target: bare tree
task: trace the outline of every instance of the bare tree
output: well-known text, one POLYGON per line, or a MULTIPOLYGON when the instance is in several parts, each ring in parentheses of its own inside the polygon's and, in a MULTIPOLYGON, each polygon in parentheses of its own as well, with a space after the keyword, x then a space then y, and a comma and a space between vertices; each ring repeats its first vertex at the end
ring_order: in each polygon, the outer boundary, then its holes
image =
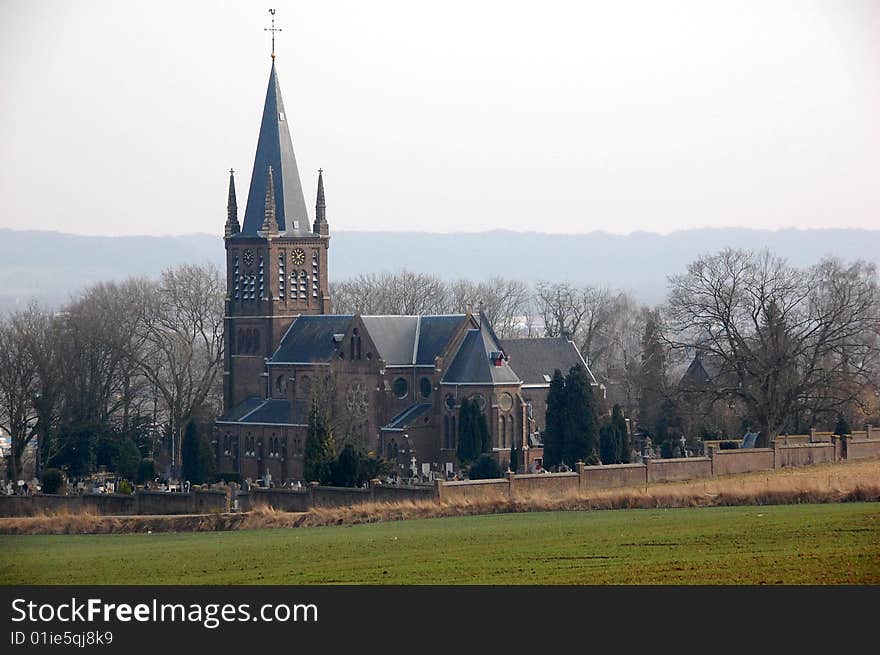
POLYGON ((610 333, 616 297, 610 290, 604 287, 587 286, 579 287, 566 283, 550 283, 542 281, 536 284, 535 302, 544 323, 545 337, 566 336, 578 345, 582 355, 591 367, 604 355, 611 342, 610 333))
POLYGON ((437 277, 404 270, 396 273, 363 274, 353 278, 334 283, 331 287, 335 312, 350 314, 358 312, 365 314, 411 315, 440 313, 446 302, 446 288, 444 282, 437 277))
POLYGON ((218 405, 218 380, 223 358, 223 301, 225 293, 224 280, 214 265, 184 265, 164 271, 158 284, 146 291, 139 322, 138 343, 144 344, 132 353, 144 374, 162 396, 169 415, 169 430, 175 440, 172 456, 174 462, 179 461, 181 440, 187 423, 208 404, 218 405))
POLYGON ((742 403, 760 431, 759 443, 766 445, 801 412, 828 412, 856 399, 855 389, 869 382, 877 367, 878 298, 877 274, 874 265, 861 261, 848 264, 829 258, 806 270, 797 269, 767 251, 759 253, 728 249, 716 254, 701 257, 690 265, 686 274, 673 277, 667 312, 670 343, 676 347, 695 347, 719 364, 720 369, 710 388, 714 394, 742 403))
POLYGON ((35 374, 36 367, 31 346, 32 338, 31 330, 36 323, 48 322, 48 316, 34 307, 15 314, 0 326, 0 426, 8 432, 13 445, 7 466, 8 475, 14 479, 20 475, 22 454, 37 433, 37 399, 40 392, 40 380, 35 374))
POLYGON ((482 282, 475 282, 468 280, 459 280, 449 285, 447 312, 463 312, 469 307, 475 312, 481 309, 489 320, 498 336, 503 339, 527 335, 533 314, 531 289, 521 281, 496 277, 482 282))

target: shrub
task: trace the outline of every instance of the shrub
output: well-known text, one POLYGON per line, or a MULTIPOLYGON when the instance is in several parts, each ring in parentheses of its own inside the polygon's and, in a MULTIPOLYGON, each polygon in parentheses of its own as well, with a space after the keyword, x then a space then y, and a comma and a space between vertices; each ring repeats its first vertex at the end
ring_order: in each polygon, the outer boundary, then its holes
POLYGON ((234 483, 241 484, 242 479, 239 473, 233 472, 222 472, 217 474, 217 478, 218 482, 227 484, 230 483, 234 483))
POLYGON ((487 454, 481 454, 469 469, 468 477, 472 480, 502 478, 503 473, 496 460, 491 456, 487 454))
POLYGON ((62 472, 56 468, 48 468, 43 470, 41 477, 42 493, 49 494, 56 494, 61 489, 64 480, 62 472))
POLYGON ((739 448, 739 442, 732 440, 728 440, 726 441, 720 441, 718 444, 718 448, 721 450, 730 450, 739 448))
POLYGON ((132 494, 134 490, 131 484, 128 480, 121 480, 116 486, 116 492, 122 494, 132 494))

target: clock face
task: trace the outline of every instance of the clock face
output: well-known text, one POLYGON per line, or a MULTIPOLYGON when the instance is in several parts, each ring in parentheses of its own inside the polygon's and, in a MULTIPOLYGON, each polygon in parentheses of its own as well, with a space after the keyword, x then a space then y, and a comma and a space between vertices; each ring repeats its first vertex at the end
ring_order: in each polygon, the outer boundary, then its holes
POLYGON ((306 254, 302 248, 296 248, 291 254, 291 260, 293 264, 298 266, 303 264, 305 262, 306 254))
POLYGON ((254 261, 254 253, 252 249, 246 249, 243 253, 243 261, 246 266, 251 266, 254 261))

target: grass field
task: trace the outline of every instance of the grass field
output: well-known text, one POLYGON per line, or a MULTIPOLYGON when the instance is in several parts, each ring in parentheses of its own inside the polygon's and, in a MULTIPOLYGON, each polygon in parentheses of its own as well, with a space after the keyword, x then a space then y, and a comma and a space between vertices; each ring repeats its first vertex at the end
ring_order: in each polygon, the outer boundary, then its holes
POLYGON ((827 504, 565 512, 543 512, 443 518, 348 526, 230 532, 59 536, 0 536, 0 584, 645 584, 880 584, 880 503, 827 504))

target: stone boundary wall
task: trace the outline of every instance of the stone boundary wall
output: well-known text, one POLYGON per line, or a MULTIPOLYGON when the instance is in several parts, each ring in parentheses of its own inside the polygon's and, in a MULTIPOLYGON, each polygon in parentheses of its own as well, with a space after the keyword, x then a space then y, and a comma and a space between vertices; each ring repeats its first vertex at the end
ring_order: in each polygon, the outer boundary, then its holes
POLYGON ((436 481, 437 498, 441 501, 454 500, 465 500, 488 501, 506 500, 510 498, 509 484, 509 475, 507 479, 475 480, 447 482, 436 481))
POLYGON ((712 453, 712 475, 725 475, 743 473, 764 470, 770 470, 775 468, 775 456, 773 448, 751 448, 753 449, 717 450, 712 453))
POLYGON ((647 459, 647 479, 649 483, 676 482, 712 476, 712 460, 708 457, 695 457, 693 458, 658 459, 647 459))
POLYGON ((809 435, 791 435, 774 442, 773 448, 758 448, 723 450, 710 448, 708 457, 665 459, 648 459, 645 464, 627 464, 588 466, 579 464, 577 473, 534 474, 522 475, 507 474, 507 479, 447 482, 437 481, 437 496, 440 501, 469 500, 502 500, 535 493, 544 493, 552 496, 594 490, 642 486, 652 483, 677 482, 727 475, 865 458, 880 458, 880 438, 867 438, 880 435, 876 427, 857 435, 842 437, 828 433, 813 433, 809 435))
POLYGON ((510 487, 510 497, 531 495, 544 493, 550 495, 564 495, 578 492, 580 485, 579 473, 574 472, 554 474, 535 474, 509 475, 508 480, 510 487))
POLYGON ((847 453, 846 459, 852 459, 875 458, 880 457, 880 438, 872 439, 848 439, 846 447, 847 453))
POLYGON ((880 458, 880 430, 869 425, 867 430, 842 437, 825 433, 796 435, 780 438, 769 448, 720 450, 710 447, 708 457, 668 459, 649 459, 646 463, 591 466, 578 465, 578 471, 569 473, 508 475, 502 479, 449 482, 438 481, 431 487, 377 485, 367 489, 311 486, 300 489, 260 488, 237 492, 212 489, 195 489, 189 493, 138 490, 134 495, 110 494, 0 496, 0 517, 15 517, 67 512, 106 515, 152 515, 198 514, 233 511, 248 511, 259 506, 271 507, 280 511, 301 512, 314 507, 338 507, 374 502, 391 503, 426 500, 452 501, 456 500, 497 501, 538 494, 557 496, 592 490, 644 486, 650 483, 675 482, 718 476, 865 458, 880 458))
POLYGON ((617 464, 613 465, 591 466, 583 466, 582 489, 598 489, 617 488, 631 486, 643 486, 647 484, 647 466, 643 464, 617 464))
POLYGON ((88 513, 100 515, 169 515, 223 513, 234 509, 234 500, 238 500, 238 511, 247 511, 258 506, 269 506, 281 511, 300 512, 316 506, 344 506, 369 502, 395 502, 435 498, 435 489, 431 487, 403 487, 377 486, 369 489, 322 487, 308 487, 301 489, 254 488, 247 492, 236 492, 214 489, 197 489, 187 493, 141 490, 131 495, 117 494, 103 494, 0 496, 0 517, 18 517, 60 513, 88 513))
POLYGON ((775 468, 796 467, 837 461, 837 447, 835 443, 806 443, 808 444, 784 445, 776 445, 774 454, 775 460, 775 468))

